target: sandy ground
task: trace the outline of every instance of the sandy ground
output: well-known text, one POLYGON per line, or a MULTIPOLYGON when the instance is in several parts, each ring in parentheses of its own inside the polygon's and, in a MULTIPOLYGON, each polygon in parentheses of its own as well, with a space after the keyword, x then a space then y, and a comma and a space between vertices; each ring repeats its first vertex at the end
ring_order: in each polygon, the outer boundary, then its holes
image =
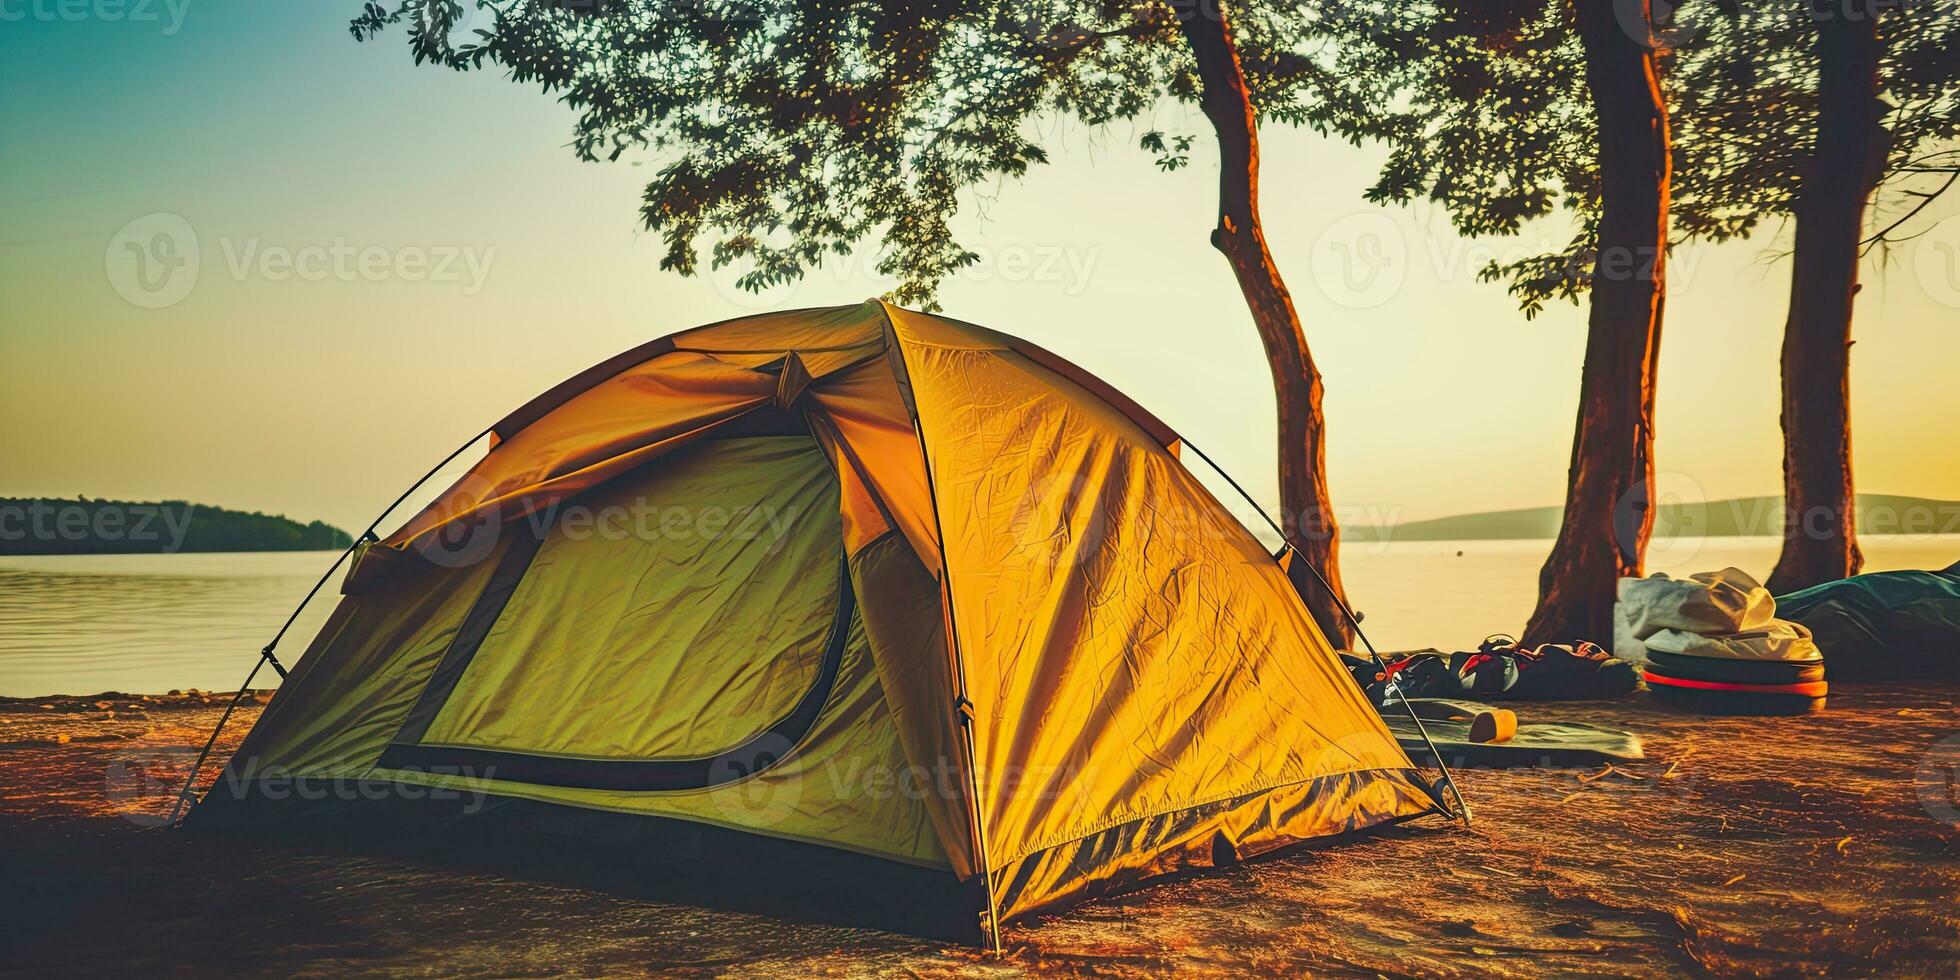
MULTIPOLYGON (((1470 831, 1432 821, 1156 887, 1011 929, 1005 959, 885 932, 812 925, 658 903, 405 859, 276 846, 153 829, 225 699, 209 695, 0 700, 0 974, 206 972, 291 976, 392 974, 613 975, 661 970, 703 975, 1126 975, 1158 972, 1431 975, 1867 974, 1960 976, 1960 685, 1834 690, 1828 713, 1799 719, 1711 719, 1674 713, 1640 699, 1530 708, 1539 715, 1613 725, 1641 733, 1651 758, 1609 771, 1482 771, 1461 776, 1478 821, 1470 831)), ((235 745, 259 710, 250 704, 235 719, 220 748, 235 745)))

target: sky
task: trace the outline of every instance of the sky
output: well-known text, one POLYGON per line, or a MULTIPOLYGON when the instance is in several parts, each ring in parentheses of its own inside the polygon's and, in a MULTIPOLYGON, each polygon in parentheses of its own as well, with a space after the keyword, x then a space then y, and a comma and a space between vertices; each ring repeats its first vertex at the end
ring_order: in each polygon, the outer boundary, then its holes
MULTIPOLYGON (((693 280, 657 270, 661 243, 636 225, 643 167, 578 163, 569 149, 571 114, 549 97, 497 76, 413 66, 401 34, 356 44, 345 30, 357 2, 249 3, 241 0, 0 0, 0 428, 0 494, 188 500, 358 527, 440 457, 536 392, 620 350, 685 327, 764 309, 852 303, 887 290, 866 251, 761 297, 732 288, 733 272, 693 280)), ((1275 126, 1264 130, 1263 210, 1269 239, 1326 379, 1330 485, 1343 519, 1374 523, 1561 502, 1585 336, 1583 308, 1561 304, 1528 322, 1499 286, 1474 281, 1486 258, 1550 250, 1571 237, 1566 223, 1550 219, 1518 239, 1463 240, 1429 207, 1378 209, 1360 198, 1383 154, 1275 126)), ((1060 122, 1046 130, 1053 163, 967 203, 955 226, 984 261, 941 290, 946 313, 1037 341, 1123 388, 1270 500, 1274 497, 1272 394, 1259 346, 1227 265, 1206 243, 1215 208, 1216 162, 1200 139, 1187 170, 1163 175, 1134 143, 1144 129, 1202 133, 1196 114, 1168 105, 1152 119, 1099 132, 1060 122)), ((1658 453, 1662 494, 1685 499, 1778 493, 1781 484, 1777 362, 1789 277, 1786 237, 1680 250, 1672 260, 1659 384, 1658 453)), ((1960 200, 1928 211, 1921 239, 1866 269, 1856 317, 1851 393, 1860 490, 1960 499, 1960 200)))

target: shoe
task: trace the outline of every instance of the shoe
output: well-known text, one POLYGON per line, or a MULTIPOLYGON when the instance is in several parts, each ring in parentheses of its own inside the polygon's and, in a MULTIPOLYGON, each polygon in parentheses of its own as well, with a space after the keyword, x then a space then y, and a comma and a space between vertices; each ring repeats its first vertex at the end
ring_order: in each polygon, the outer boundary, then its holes
POLYGON ((1515 658, 1518 670, 1518 681, 1493 697, 1505 700, 1576 700, 1618 697, 1637 690, 1641 677, 1635 665, 1615 658, 1596 644, 1584 640, 1574 644, 1543 644, 1530 650, 1517 646, 1509 636, 1488 637, 1479 651, 1501 655, 1508 654, 1515 658))

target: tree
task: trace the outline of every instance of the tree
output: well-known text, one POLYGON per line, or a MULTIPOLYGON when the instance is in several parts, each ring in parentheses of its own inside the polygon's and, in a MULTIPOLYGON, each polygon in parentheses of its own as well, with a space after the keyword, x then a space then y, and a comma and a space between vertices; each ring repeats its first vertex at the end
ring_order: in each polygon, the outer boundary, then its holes
POLYGON ((1796 237, 1789 308, 1781 354, 1785 532, 1782 551, 1767 584, 1773 591, 1787 592, 1858 573, 1864 561, 1856 541, 1854 488, 1849 421, 1849 354, 1851 321, 1866 203, 1877 186, 1886 150, 1879 96, 1877 10, 1873 0, 1845 0, 1839 11, 1822 11, 1816 27, 1817 103, 1814 149, 1804 170, 1795 204, 1796 237))
POLYGON ((1310 353, 1297 310, 1266 242, 1258 210, 1259 156, 1256 115, 1227 13, 1221 4, 1213 17, 1194 11, 1180 12, 1177 22, 1197 64, 1201 109, 1213 128, 1220 155, 1219 219, 1210 239, 1228 261, 1250 310, 1271 370, 1278 414, 1278 455, 1282 518, 1286 537, 1322 575, 1333 595, 1315 586, 1305 597, 1323 631, 1343 646, 1352 644, 1353 632, 1335 604, 1346 601, 1338 564, 1339 529, 1332 508, 1325 470, 1325 428, 1322 378, 1310 353))
POLYGON ((1669 117, 1661 94, 1647 3, 1589 0, 1476 3, 1460 0, 1435 7, 1357 4, 1329 28, 1346 54, 1359 113, 1336 120, 1341 132, 1388 142, 1391 154, 1369 198, 1400 203, 1424 196, 1443 205, 1464 235, 1508 234, 1564 205, 1582 219, 1572 245, 1564 253, 1482 271, 1485 278, 1508 277, 1528 316, 1538 312, 1547 298, 1592 292, 1578 413, 1561 529, 1541 573, 1538 604, 1523 632, 1527 642, 1609 638, 1618 577, 1640 575, 1653 519, 1653 410, 1662 313, 1670 188, 1669 117))
MULTIPOLYGON (((1960 175, 1960 22, 1946 1, 1814 5, 1808 0, 1724 0, 1689 5, 1649 33, 1651 9, 1620 5, 1622 36, 1653 40, 1651 67, 1668 99, 1670 243, 1745 238, 1780 216, 1796 220, 1795 263, 1784 359, 1786 546, 1770 584, 1782 591, 1856 571, 1846 387, 1849 322, 1859 256, 1913 236, 1915 217, 1960 175), (1882 229, 1865 231, 1864 210, 1889 198, 1898 203, 1882 229)), ((1444 205, 1463 234, 1509 234, 1562 205, 1579 228, 1563 250, 1484 268, 1481 278, 1506 281, 1529 318, 1554 299, 1575 302, 1599 285, 1607 193, 1605 129, 1578 118, 1593 100, 1600 45, 1582 45, 1584 13, 1603 13, 1581 0, 1463 1, 1436 8, 1358 7, 1331 28, 1353 65, 1339 76, 1352 81, 1362 106, 1396 106, 1339 120, 1341 131, 1386 141, 1393 151, 1369 197, 1388 203, 1427 197, 1444 205)), ((1637 573, 1650 523, 1646 470, 1651 469, 1652 365, 1640 382, 1644 404, 1613 520, 1601 523, 1603 492, 1580 493, 1578 444, 1560 543, 1541 575, 1540 605, 1526 631, 1530 639, 1606 634, 1602 617, 1614 598, 1606 560, 1637 573), (1602 538, 1612 526, 1618 556, 1597 547, 1574 576, 1572 534, 1602 538)), ((1594 379, 1596 334, 1589 333, 1586 381, 1594 379)), ((1592 297, 1595 327, 1602 297, 1592 297)))
POLYGON ((1575 0, 1577 28, 1585 54, 1585 74, 1597 130, 1600 214, 1578 420, 1561 529, 1540 575, 1538 604, 1524 630, 1526 642, 1611 638, 1618 578, 1643 576, 1645 550, 1652 527, 1654 408, 1663 307, 1670 189, 1669 122, 1649 37, 1647 2, 1642 0, 1630 24, 1615 16, 1615 0, 1575 0))
POLYGON ((1768 587, 1782 593, 1855 574, 1863 564, 1857 541, 1848 394, 1853 299, 1859 290, 1860 256, 1910 231, 1911 219, 1960 175, 1960 153, 1950 143, 1960 132, 1960 23, 1949 4, 1845 0, 1827 5, 1807 0, 1758 0, 1684 27, 1696 37, 1678 60, 1679 116, 1690 121, 1677 144, 1677 170, 1683 174, 1679 228, 1684 237, 1724 240, 1749 235, 1768 217, 1794 219, 1790 299, 1782 350, 1782 425, 1784 432, 1784 543, 1768 587), (1885 195, 1909 205, 1883 228, 1868 234, 1868 208, 1885 195))
MULTIPOLYGON (((1094 128, 1139 117, 1167 98, 1200 104, 1220 148, 1219 220, 1212 239, 1232 268, 1260 336, 1275 384, 1282 511, 1289 541, 1324 572, 1334 591, 1307 596, 1314 617, 1338 644, 1352 639, 1339 605, 1338 530, 1327 491, 1320 376, 1258 220, 1257 104, 1282 122, 1313 122, 1322 73, 1295 50, 1314 20, 1310 12, 1282 4, 1224 8, 1214 0, 1150 2, 798 2, 765 8, 701 0, 549 0, 465 7, 454 0, 400 0, 388 6, 370 2, 351 27, 360 40, 404 24, 414 58, 463 71, 499 65, 518 83, 539 85, 579 112, 573 149, 584 160, 615 160, 628 152, 652 154, 661 165, 645 192, 641 218, 667 244, 661 268, 694 274, 706 239, 712 268, 745 263, 739 285, 755 290, 789 280, 875 236, 885 246, 876 270, 901 280, 893 299, 936 309, 936 284, 979 258, 956 241, 950 222, 966 189, 1019 175, 1048 156, 1027 134, 1038 119, 1070 116, 1094 128)), ((1180 167, 1191 140, 1151 131, 1142 138, 1165 170, 1180 167)))

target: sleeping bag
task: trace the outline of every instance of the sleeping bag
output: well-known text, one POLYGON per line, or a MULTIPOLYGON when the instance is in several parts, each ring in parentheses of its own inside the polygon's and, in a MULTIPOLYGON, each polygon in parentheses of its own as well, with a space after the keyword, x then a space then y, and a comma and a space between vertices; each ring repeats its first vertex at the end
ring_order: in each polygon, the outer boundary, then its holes
POLYGON ((1776 598, 1778 615, 1808 627, 1823 652, 1832 680, 1960 679, 1960 561, 1940 571, 1905 570, 1867 574, 1827 583, 1776 598))

